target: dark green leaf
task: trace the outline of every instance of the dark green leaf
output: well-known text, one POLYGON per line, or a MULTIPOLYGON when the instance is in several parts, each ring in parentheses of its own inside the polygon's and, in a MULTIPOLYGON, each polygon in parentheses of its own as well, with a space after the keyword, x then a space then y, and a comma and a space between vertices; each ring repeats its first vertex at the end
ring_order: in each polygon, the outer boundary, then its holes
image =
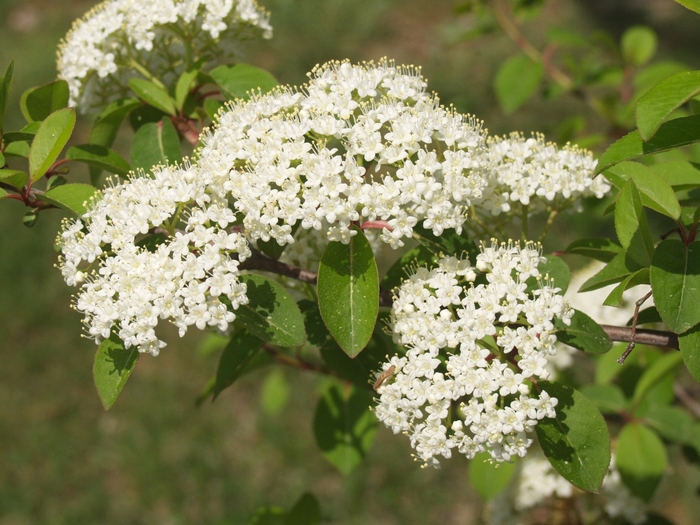
POLYGON ((498 72, 495 79, 495 90, 500 106, 506 114, 512 113, 525 103, 536 91, 543 78, 544 69, 541 63, 535 62, 523 53, 510 58, 503 63, 498 72))
POLYGON ((515 462, 494 462, 489 453, 479 453, 469 462, 469 477, 473 486, 482 498, 487 501, 491 500, 499 494, 508 484, 512 478, 515 472, 516 466, 515 462))
POLYGON ((194 82, 198 75, 199 71, 198 69, 190 69, 183 72, 177 82, 175 89, 175 105, 178 110, 182 110, 186 99, 194 85, 194 82))
POLYGON ((637 25, 629 28, 624 32, 621 38, 621 49, 624 60, 629 64, 633 66, 639 66, 644 64, 650 60, 656 52, 657 42, 657 38, 655 32, 647 26, 637 25))
POLYGON ((214 69, 209 73, 221 89, 223 94, 228 98, 242 98, 247 99, 249 91, 255 91, 259 89, 262 93, 267 93, 279 84, 271 74, 264 70, 247 64, 236 64, 232 66, 221 66, 214 69))
POLYGON ((687 247, 678 239, 666 239, 660 243, 655 250, 650 271, 650 280, 656 307, 663 320, 670 329, 676 333, 683 333, 700 322, 700 271, 700 243, 694 242, 687 247))
POLYGON ((641 137, 646 140, 652 137, 659 127, 675 110, 700 93, 700 71, 684 71, 665 79, 639 98, 636 105, 636 122, 641 137))
POLYGON ((591 401, 579 392, 564 384, 545 381, 540 381, 537 386, 558 400, 555 418, 541 419, 535 428, 541 446, 553 467, 566 479, 575 486, 586 491, 595 492, 599 490, 610 463, 610 440, 606 423, 599 411, 591 401))
POLYGON ((90 202, 91 197, 97 192, 97 188, 89 184, 77 183, 72 184, 65 184, 54 188, 42 194, 37 195, 38 199, 74 213, 81 217, 85 213, 90 202))
POLYGON ((158 123, 162 120, 168 118, 168 115, 162 111, 154 107, 147 104, 141 104, 140 106, 132 110, 128 116, 130 124, 135 132, 137 131, 143 126, 149 123, 158 123))
POLYGON ((318 525, 321 521, 321 511, 320 506, 316 498, 311 494, 307 492, 301 496, 294 506, 289 512, 285 520, 284 525, 318 525))
POLYGON ((37 122, 32 122, 24 126, 21 130, 14 132, 8 132, 3 134, 2 138, 4 143, 7 144, 14 142, 21 141, 31 142, 34 138, 41 124, 41 121, 35 121, 37 122))
POLYGON ((667 375, 674 376, 678 368, 682 361, 682 357, 679 352, 674 352, 662 356, 654 361, 643 373, 636 385, 632 401, 634 405, 638 405, 649 391, 653 387, 667 375))
POLYGON ((654 249, 653 242, 640 196, 634 181, 628 180, 621 190, 615 206, 615 228, 619 241, 630 257, 642 267, 649 267, 654 249))
POLYGON ((366 390, 372 390, 371 382, 373 377, 373 371, 368 369, 359 359, 351 359, 338 345, 335 340, 331 339, 320 348, 321 356, 327 367, 340 377, 352 383, 359 388, 366 390))
POLYGON ((373 332, 379 308, 379 288, 377 266, 369 243, 361 231, 356 229, 356 235, 351 238, 348 244, 332 241, 326 248, 320 262, 317 287, 319 308, 324 321, 329 330, 342 349, 351 357, 355 357, 367 344, 373 332))
POLYGON ((69 160, 83 162, 89 165, 123 176, 127 174, 130 170, 129 164, 115 151, 107 147, 96 144, 85 144, 74 146, 68 149, 65 156, 69 160))
POLYGON ((49 169, 57 158, 72 134, 76 119, 74 108, 65 108, 52 113, 43 120, 36 134, 29 151, 29 171, 32 181, 40 179, 49 169))
POLYGON ((655 135, 647 141, 643 141, 637 130, 626 135, 608 147, 601 157, 596 168, 596 173, 602 172, 619 162, 688 145, 700 140, 700 114, 668 121, 662 124, 655 135))
POLYGON ((654 432, 641 423, 628 423, 623 428, 618 437, 616 452, 616 464, 625 485, 637 496, 645 501, 649 501, 653 495, 665 471, 667 463, 666 451, 662 442, 654 432))
POLYGON ((675 220, 680 217, 680 205, 672 187, 660 176, 653 170, 646 166, 637 162, 626 161, 616 165, 605 172, 606 177, 619 188, 623 188, 627 180, 633 180, 641 195, 642 204, 654 210, 675 220))
POLYGON ((220 359, 213 389, 214 399, 225 389, 232 385, 242 374, 249 363, 263 346, 263 341, 244 329, 237 329, 223 352, 220 359))
POLYGON ((345 386, 341 387, 333 384, 326 391, 323 397, 319 400, 314 421, 314 431, 317 443, 327 460, 345 475, 350 474, 362 460, 369 449, 375 437, 377 426, 376 418, 369 408, 373 401, 373 396, 368 392, 345 386))
POLYGON ((28 122, 39 121, 46 119, 49 115, 60 109, 66 108, 69 100, 69 91, 67 82, 64 80, 57 80, 48 84, 25 91, 22 96, 20 102, 20 107, 23 115, 28 122))
POLYGON ((204 102, 204 107, 207 114, 212 121, 216 122, 219 111, 224 105, 221 101, 211 98, 207 98, 204 102))
POLYGON ((607 265, 596 274, 590 278, 580 287, 579 292, 585 292, 595 290, 613 284, 620 282, 630 274, 643 268, 626 253, 620 253, 613 258, 607 265))
POLYGON ((145 248, 148 252, 155 253, 158 247, 159 246, 164 243, 168 240, 168 236, 163 233, 156 233, 147 236, 143 238, 136 243, 136 246, 145 248))
POLYGON ((14 68, 14 61, 11 61, 8 66, 5 73, 4 77, 0 81, 0 134, 3 130, 3 123, 5 111, 11 85, 14 68))
POLYGON ((694 437, 693 420, 686 410, 679 407, 663 405, 653 404, 645 412, 643 416, 644 420, 647 425, 655 430, 664 438, 671 442, 692 444, 694 437))
POLYGON ((24 226, 31 228, 35 225, 38 219, 38 214, 36 210, 33 209, 26 212, 23 217, 22 221, 24 226))
POLYGON ((647 267, 629 275, 614 288, 606 298, 603 303, 605 306, 618 307, 622 306, 624 292, 633 287, 644 284, 649 284, 649 271, 647 267))
POLYGON ((133 139, 131 155, 131 166, 133 170, 142 169, 148 173, 156 165, 166 165, 181 161, 180 142, 177 132, 168 118, 156 123, 148 123, 140 127, 133 139))
POLYGON ((600 354, 608 352, 613 345, 607 335, 600 326, 591 318, 586 314, 580 311, 576 310, 569 326, 565 324, 559 319, 555 319, 555 329, 554 333, 558 341, 590 354, 600 354))
POLYGON ((123 343, 116 335, 112 334, 109 339, 102 341, 96 354, 93 369, 93 377, 100 399, 106 411, 112 407, 135 367, 139 354, 136 347, 125 348, 123 343))
POLYGON ((679 336, 679 341, 680 351, 685 365, 694 379, 700 383, 700 325, 697 325, 679 336))
MULTIPOLYGON (((637 324, 639 325, 655 323, 661 323, 662 321, 657 309, 652 306, 640 311, 637 318, 637 324)), ((627 326, 632 326, 634 318, 634 316, 627 321, 627 326)))
MULTIPOLYGON (((538 265, 538 270, 541 276, 552 279, 553 286, 561 289, 561 294, 566 293, 569 284, 571 273, 568 266, 561 257, 553 255, 545 255, 546 261, 538 265)), ((530 277, 529 282, 536 283, 536 279, 530 277)), ((535 288, 539 288, 539 285, 535 285, 535 288)))
POLYGON ((108 147, 111 147, 124 120, 132 111, 141 106, 141 102, 138 99, 129 97, 120 99, 110 104, 100 113, 91 130, 89 140, 90 144, 96 144, 108 147))
POLYGON ((164 88, 148 80, 140 78, 133 78, 129 80, 129 85, 136 95, 148 104, 170 115, 176 115, 176 110, 175 103, 164 88))
POLYGON ((441 235, 437 236, 431 230, 424 227, 422 223, 414 227, 413 237, 423 246, 432 252, 435 256, 440 257, 450 255, 460 258, 468 256, 473 265, 475 264, 476 256, 479 252, 475 243, 465 232, 458 234, 454 229, 445 230, 441 235))
POLYGON ((627 402, 623 393, 617 385, 607 384, 588 384, 581 387, 581 393, 591 400, 603 414, 620 414, 627 410, 627 402))
POLYGON ((2 169, 0 172, 0 182, 10 185, 19 190, 26 184, 29 179, 29 175, 25 172, 19 170, 9 169, 2 169))
POLYGON ((303 317, 295 301, 283 287, 274 281, 258 275, 249 274, 241 276, 241 281, 246 284, 247 290, 246 294, 249 300, 248 304, 241 305, 236 311, 237 321, 253 334, 263 340, 282 347, 298 346, 303 344, 306 336, 303 317))
POLYGON ((304 325, 307 343, 317 347, 321 347, 332 338, 322 319, 318 306, 316 302, 308 299, 304 299, 298 302, 298 306, 304 319, 304 325))
POLYGON ((419 245, 404 253, 389 269, 381 281, 381 287, 386 290, 392 290, 400 285, 402 281, 408 277, 417 267, 423 266, 428 267, 432 266, 435 257, 434 254, 423 245, 419 245))
POLYGON ((580 255, 592 258, 604 262, 610 262, 616 255, 624 252, 623 248, 610 239, 604 238, 592 238, 588 239, 581 239, 573 242, 565 249, 566 253, 580 255))

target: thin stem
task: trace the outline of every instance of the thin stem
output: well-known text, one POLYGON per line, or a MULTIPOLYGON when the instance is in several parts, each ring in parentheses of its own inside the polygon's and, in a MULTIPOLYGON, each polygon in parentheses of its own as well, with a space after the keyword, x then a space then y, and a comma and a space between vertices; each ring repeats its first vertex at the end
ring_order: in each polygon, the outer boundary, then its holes
POLYGON ((538 242, 542 243, 554 222, 559 213, 559 210, 553 209, 550 213, 538 240, 538 242))
POLYGON ((521 213, 522 229, 521 238, 524 244, 529 240, 529 213, 528 215, 529 207, 527 204, 521 204, 521 213))
POLYGON ((139 63, 131 56, 128 66, 133 68, 139 72, 143 76, 155 84, 167 91, 166 87, 158 78, 153 76, 148 70, 139 63))
POLYGON ((637 333, 637 326, 639 311, 640 308, 645 301, 651 297, 653 291, 649 291, 647 294, 635 302, 635 308, 633 317, 633 321, 631 329, 631 337, 628 345, 624 353, 618 358, 617 362, 622 365, 623 365, 627 357, 632 351, 634 349, 637 333))

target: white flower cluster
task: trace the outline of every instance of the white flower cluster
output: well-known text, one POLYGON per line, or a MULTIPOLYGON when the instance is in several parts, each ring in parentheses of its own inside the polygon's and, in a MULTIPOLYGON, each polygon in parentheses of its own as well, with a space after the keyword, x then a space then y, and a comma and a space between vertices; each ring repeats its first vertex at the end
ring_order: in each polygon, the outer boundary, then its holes
POLYGON ((86 111, 127 93, 129 79, 138 75, 137 70, 145 71, 168 86, 188 67, 202 58, 208 62, 222 55, 231 56, 238 41, 257 36, 271 38, 272 32, 267 13, 253 0, 108 0, 95 7, 75 23, 59 47, 57 65, 59 77, 66 80, 69 84, 71 103, 86 111))
MULTIPOLYGON (((530 454, 522 461, 515 479, 511 486, 490 502, 487 508, 487 525, 521 525, 524 514, 541 505, 551 498, 567 498, 584 495, 557 473, 543 454, 539 452, 534 454, 530 454)), ((615 466, 614 454, 602 485, 600 495, 585 494, 590 500, 588 504, 601 506, 606 515, 610 518, 622 517, 628 524, 641 525, 647 521, 645 502, 633 495, 622 482, 619 472, 615 466)))
POLYGON ((200 329, 210 325, 224 331, 236 316, 231 311, 248 302, 245 285, 238 280, 238 264, 251 254, 245 236, 226 230, 236 219, 224 201, 212 199, 198 179, 194 167, 158 169, 152 178, 140 177, 104 190, 103 198, 79 220, 65 228, 59 239, 63 253, 60 264, 64 278, 69 285, 83 284, 74 306, 85 315, 84 322, 88 336, 99 342, 115 332, 127 347, 136 346, 139 351, 157 355, 165 343, 156 337, 155 329, 160 319, 168 319, 179 328, 181 337, 191 324, 200 329), (169 233, 158 246, 147 246, 139 241, 157 225, 166 231, 167 226, 177 222, 181 216, 185 229, 169 233), (85 263, 90 264, 90 271, 78 269, 85 263), (230 304, 222 302, 224 296, 230 304))
POLYGON ((450 457, 454 448, 469 458, 486 450, 495 461, 508 461, 514 456, 524 456, 532 441, 527 435, 542 418, 554 417, 557 400, 543 391, 531 396, 529 378, 547 378, 547 356, 555 354, 554 318, 558 318, 568 324, 573 313, 556 288, 539 274, 540 252, 532 245, 522 248, 512 244, 482 246, 475 268, 467 261, 447 256, 433 269, 420 268, 399 287, 392 307, 392 325, 396 342, 409 348, 404 356, 394 356, 383 367, 384 373, 389 376, 378 389, 377 417, 395 432, 408 433, 418 458, 430 465, 438 465, 437 456, 450 457), (527 281, 532 277, 537 284, 529 291, 527 281))

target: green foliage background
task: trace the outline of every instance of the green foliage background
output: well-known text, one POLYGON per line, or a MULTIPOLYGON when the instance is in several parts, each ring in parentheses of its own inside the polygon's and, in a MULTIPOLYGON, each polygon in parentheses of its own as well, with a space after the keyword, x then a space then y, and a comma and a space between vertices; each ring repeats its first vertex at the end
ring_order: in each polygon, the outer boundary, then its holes
MULTIPOLYGON (((144 357, 113 409, 104 413, 92 384, 91 370, 95 344, 80 337, 80 316, 70 309, 70 291, 52 266, 57 257, 51 246, 59 225, 59 210, 44 214, 31 231, 22 226, 23 207, 15 203, 0 208, 0 524, 243 524, 260 505, 291 506, 303 492, 310 490, 320 499, 325 522, 348 524, 451 524, 478 523, 480 500, 469 484, 466 461, 460 457, 443 463, 443 470, 421 469, 409 460, 409 443, 382 428, 366 461, 346 479, 324 460, 314 441, 312 425, 320 379, 308 372, 259 370, 222 394, 216 403, 196 408, 194 401, 215 369, 218 355, 201 345, 198 333, 179 340, 174 332, 160 358, 144 357), (287 390, 288 399, 273 393, 287 390)), ((300 84, 314 64, 332 59, 378 59, 387 54, 398 62, 422 65, 424 74, 445 103, 484 119, 492 133, 539 130, 554 136, 565 117, 589 110, 569 97, 546 102, 540 96, 506 118, 497 106, 492 86, 497 67, 516 50, 504 36, 489 36, 464 44, 458 37, 470 28, 451 10, 458 2, 417 0, 269 0, 262 2, 272 13, 274 40, 249 46, 247 61, 271 70, 282 83, 300 84)), ((61 36, 91 4, 81 1, 54 3, 44 0, 4 0, 0 5, 0 69, 16 59, 15 79, 8 114, 8 128, 20 126, 17 100, 22 90, 55 78, 54 51, 61 36)), ((654 23, 661 32, 661 53, 698 65, 685 50, 697 45, 686 19, 692 16, 669 0, 663 0, 676 10, 638 14, 641 19, 620 18, 620 26, 606 28, 618 34, 631 23, 654 23), (664 24, 682 29, 663 34, 664 24)), ((679 523, 692 523, 700 511, 695 490, 698 474, 681 462, 680 470, 667 477, 653 504, 679 523)), ((559 24, 585 33, 599 24, 578 2, 559 0, 549 2, 545 13, 526 31, 535 43, 548 25, 559 24)), ((561 249, 569 242, 572 227, 592 235, 611 226, 579 218, 560 230, 561 249)), ((86 142, 86 122, 74 136, 75 143, 86 142)))

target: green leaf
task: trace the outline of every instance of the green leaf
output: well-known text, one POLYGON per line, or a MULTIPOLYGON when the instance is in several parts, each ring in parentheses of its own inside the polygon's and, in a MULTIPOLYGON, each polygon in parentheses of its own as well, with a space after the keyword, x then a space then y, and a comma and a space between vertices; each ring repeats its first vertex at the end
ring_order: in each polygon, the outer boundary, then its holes
POLYGON ((236 320, 257 337, 272 344, 283 347, 300 346, 305 342, 304 318, 298 306, 286 289, 276 282, 258 275, 249 274, 241 276, 240 280, 247 285, 248 303, 240 306, 236 311, 236 320))
POLYGON ((653 387, 668 375, 674 376, 677 369, 682 361, 682 357, 679 352, 674 352, 663 355, 654 361, 643 373, 636 385, 632 401, 634 405, 638 405, 649 391, 653 387))
POLYGON ((42 194, 37 195, 38 199, 81 216, 86 212, 91 198, 98 190, 92 185, 80 183, 75 183, 71 184, 65 184, 54 188, 42 194))
POLYGON ((567 291, 570 280, 571 273, 568 266, 561 257, 553 255, 545 255, 546 261, 538 265, 538 270, 542 276, 549 277, 552 281, 554 286, 561 289, 562 296, 567 291))
MULTIPOLYGON (((637 318, 637 324, 639 325, 655 323, 661 323, 662 321, 657 309, 652 306, 639 311, 637 318)), ((626 324, 628 326, 632 326, 635 317, 631 317, 626 324)))
POLYGON ((175 88, 175 105, 177 109, 181 111, 184 105, 186 99, 190 92, 199 73, 199 69, 193 68, 182 73, 177 82, 175 88))
POLYGON ((164 88, 148 80, 140 78, 133 78, 129 80, 129 85, 136 95, 148 104, 170 115, 175 115, 177 111, 173 100, 164 88))
POLYGON ((21 141, 9 143, 3 152, 5 157, 17 157, 28 158, 30 150, 29 142, 21 141))
POLYGON ((541 447, 552 465, 561 475, 576 487, 589 492, 598 492, 610 464, 610 440, 605 420, 593 403, 581 393, 564 384, 545 381, 539 381, 538 386, 552 397, 557 398, 556 417, 540 420, 535 428, 541 447))
POLYGON ((616 452, 616 465, 625 484, 634 494, 645 501, 649 501, 653 495, 665 471, 667 463, 666 451, 662 442, 654 432, 641 423, 628 423, 623 428, 618 437, 616 452))
POLYGON ((311 494, 307 492, 301 496, 294 506, 289 512, 285 518, 284 525, 319 525, 321 521, 321 511, 320 506, 316 498, 311 494))
POLYGON ((603 329, 591 318, 586 314, 580 311, 575 310, 570 326, 565 325, 560 319, 556 318, 554 322, 555 328, 554 334, 556 335, 558 341, 572 347, 590 354, 600 354, 608 352, 612 346, 612 343, 603 329))
POLYGON ((134 170, 141 169, 149 173, 153 166, 177 163, 181 160, 180 141, 177 132, 168 118, 156 123, 147 123, 140 127, 134 136, 131 154, 131 165, 134 170))
POLYGON ((613 258, 609 263, 596 274, 587 280, 579 289, 579 293, 595 290, 613 284, 620 282, 630 274, 643 268, 626 253, 620 253, 613 258))
POLYGON ((581 387, 581 393, 591 400, 603 414, 620 414, 627 410, 627 402, 621 389, 615 385, 609 384, 588 384, 581 387))
POLYGON ((621 38, 621 51, 624 59, 629 65, 638 66, 645 64, 652 58, 656 51, 657 43, 657 38, 655 32, 647 26, 637 25, 629 28, 624 32, 621 38))
POLYGON ((259 90, 264 94, 272 90, 278 83, 276 79, 268 72, 262 69, 246 64, 236 64, 232 66, 221 66, 214 69, 209 73, 221 89, 223 94, 229 99, 238 98, 248 99, 249 92, 259 90))
POLYGON ((21 130, 14 132, 7 132, 3 134, 2 139, 5 144, 20 141, 24 141, 31 142, 34 138, 41 124, 41 121, 35 121, 37 122, 32 122, 24 126, 21 130))
POLYGON ((225 105, 221 101, 211 98, 207 98, 204 102, 204 108, 207 114, 212 121, 212 122, 216 122, 219 111, 225 105))
POLYGON ((627 181, 633 180, 641 195, 642 204, 654 210, 675 220, 680 217, 681 210, 680 205, 673 189, 665 180, 648 167, 637 162, 622 162, 605 172, 606 177, 619 188, 623 188, 627 181))
POLYGON ((700 165, 696 163, 680 160, 676 160, 655 164, 647 167, 663 179, 675 190, 690 189, 700 186, 700 165))
POLYGON ((367 369, 364 364, 357 359, 353 359, 346 354, 338 345, 335 340, 331 339, 320 348, 321 357, 328 368, 334 372, 340 377, 352 383, 359 388, 370 391, 372 388, 371 381, 373 376, 372 371, 367 369))
POLYGON ((615 231, 622 246, 630 257, 642 266, 647 267, 651 262, 651 257, 654 252, 654 244, 642 203, 642 199, 633 180, 628 180, 622 189, 615 205, 615 231))
POLYGON ((363 233, 359 229, 355 229, 356 233, 347 244, 332 242, 326 247, 320 262, 317 287, 319 308, 325 324, 342 349, 351 357, 355 357, 367 344, 373 332, 379 309, 379 288, 377 268, 371 248, 363 233))
POLYGON ((700 0, 675 0, 676 2, 685 7, 688 9, 700 14, 700 0))
POLYGON ((92 127, 89 138, 90 143, 104 146, 111 147, 124 120, 131 112, 142 105, 141 101, 135 98, 130 97, 120 99, 108 105, 99 115, 92 127))
POLYGON ((129 164, 115 151, 107 147, 96 144, 84 144, 69 148, 66 153, 65 158, 69 160, 83 162, 91 166, 101 169, 123 176, 127 174, 130 170, 129 164))
POLYGON ((29 89, 23 93, 20 102, 20 107, 23 115, 28 122, 39 121, 45 120, 49 115, 59 110, 67 107, 69 99, 69 91, 67 82, 64 80, 57 80, 48 84, 38 87, 29 89))
POLYGON ((700 71, 684 71, 665 79, 639 98, 636 105, 636 122, 640 135, 644 140, 648 140, 652 137, 659 127, 675 110, 700 93, 700 71))
POLYGON ((277 417, 287 405, 289 401, 290 388, 283 371, 278 368, 273 368, 263 382, 260 394, 261 407, 266 416, 271 417, 277 417))
POLYGON ((697 325, 679 336, 679 341, 680 351, 685 365, 692 376, 696 381, 700 382, 700 325, 697 325))
POLYGON ((649 284, 649 268, 644 268, 629 275, 614 288, 606 298, 603 303, 605 306, 618 307, 622 306, 624 292, 633 287, 644 284, 649 284))
POLYGON ((434 254, 423 245, 419 245, 411 249, 405 253, 392 265, 384 276, 381 282, 381 288, 388 290, 392 290, 397 287, 418 267, 428 267, 432 266, 435 258, 434 254))
POLYGON ((369 408, 373 401, 373 397, 370 393, 351 387, 332 384, 319 401, 314 420, 314 431, 317 443, 326 459, 345 475, 350 474, 360 463, 369 449, 375 437, 377 426, 376 418, 369 408))
POLYGON ((608 147, 601 157, 596 168, 596 173, 601 173, 617 163, 643 156, 681 147, 700 141, 700 114, 676 119, 663 123, 654 136, 647 141, 643 141, 638 131, 634 131, 624 136, 608 147))
POLYGON ((112 407, 135 367, 139 354, 136 347, 125 348, 123 342, 113 333, 109 339, 105 339, 100 345, 96 354, 93 369, 93 376, 96 387, 103 406, 107 410, 112 407))
POLYGON ((438 258, 448 255, 452 255, 458 257, 464 257, 468 255, 473 265, 476 261, 476 255, 480 252, 474 242, 465 232, 458 234, 455 230, 451 229, 443 231, 441 235, 437 236, 431 230, 424 227, 422 223, 414 227, 413 236, 420 244, 431 252, 438 258))
POLYGON ((29 228, 33 227, 36 223, 38 219, 38 215, 37 210, 33 209, 26 212, 23 217, 22 221, 24 226, 29 228))
POLYGON ((5 111, 11 85, 14 68, 14 61, 11 61, 8 66, 5 73, 4 77, 0 81, 0 133, 4 132, 3 131, 3 124, 5 111))
POLYGON ((543 78, 544 69, 541 63, 535 62, 523 53, 512 57, 505 61, 496 75, 494 87, 500 105, 505 114, 511 114, 521 106, 535 93, 543 78))
POLYGON ((29 171, 32 181, 40 179, 49 169, 57 158, 71 136, 76 120, 74 108, 65 108, 52 113, 43 120, 36 134, 29 151, 29 171))
POLYGON ((610 239, 604 238, 591 238, 587 239, 580 239, 571 243, 565 250, 567 254, 576 254, 592 258, 604 262, 610 262, 616 255, 624 252, 623 248, 610 239))
POLYGON ((686 410, 676 406, 652 404, 645 412, 643 416, 644 421, 647 425, 655 430, 664 438, 671 442, 692 444, 694 437, 693 420, 686 410))
POLYGON ((473 486, 482 498, 487 501, 491 500, 499 494, 508 484, 512 478, 515 472, 516 466, 515 462, 493 462, 489 453, 479 453, 469 462, 469 477, 473 486))
POLYGON ((29 179, 29 175, 25 172, 19 170, 9 169, 2 169, 0 172, 0 182, 10 185, 19 190, 23 188, 29 179))
POLYGON ((214 400, 225 389, 232 385, 242 374, 252 359, 259 351, 263 345, 263 341, 252 334, 245 329, 238 329, 231 338, 221 356, 218 367, 213 388, 214 400))
POLYGON ((650 282, 656 307, 664 322, 673 332, 680 334, 700 323, 700 272, 700 243, 694 242, 687 247, 678 239, 665 239, 657 246, 652 259, 652 265, 650 269, 650 282))

